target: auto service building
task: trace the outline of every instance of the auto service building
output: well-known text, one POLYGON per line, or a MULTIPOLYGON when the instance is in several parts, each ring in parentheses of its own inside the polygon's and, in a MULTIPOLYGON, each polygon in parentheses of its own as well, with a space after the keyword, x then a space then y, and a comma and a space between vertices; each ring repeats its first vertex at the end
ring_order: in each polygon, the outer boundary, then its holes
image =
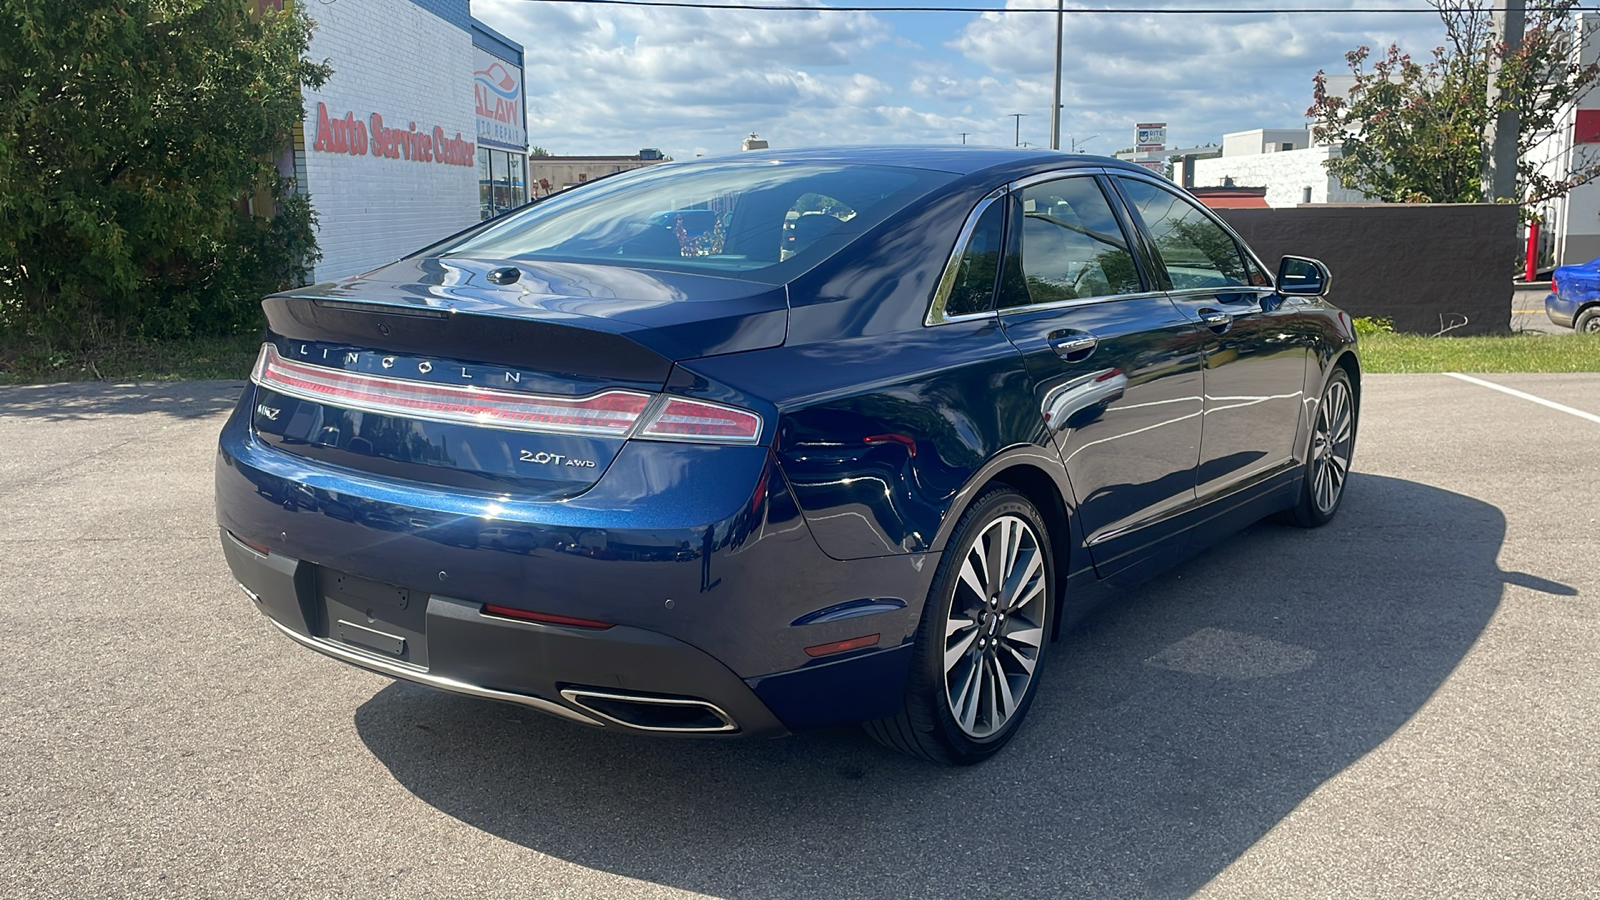
POLYGON ((334 72, 322 87, 303 90, 305 116, 294 142, 292 165, 298 189, 308 194, 318 219, 317 238, 322 254, 312 279, 322 281, 370 270, 525 201, 527 140, 522 47, 472 18, 469 0, 337 0, 301 4, 317 25, 307 56, 330 64, 334 72))

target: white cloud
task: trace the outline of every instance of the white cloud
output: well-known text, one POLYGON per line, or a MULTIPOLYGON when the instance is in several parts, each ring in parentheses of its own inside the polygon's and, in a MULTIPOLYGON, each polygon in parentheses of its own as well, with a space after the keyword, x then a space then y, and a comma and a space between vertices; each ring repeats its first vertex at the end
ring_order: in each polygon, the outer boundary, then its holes
POLYGON ((816 109, 841 111, 840 124, 892 93, 891 86, 856 66, 856 57, 893 37, 891 27, 871 15, 852 13, 796 13, 770 14, 527 3, 516 0, 478 0, 473 14, 525 45, 530 140, 556 153, 631 152, 641 146, 660 146, 675 155, 688 156, 709 145, 713 153, 737 150, 739 140, 751 130, 808 143, 813 142, 795 123, 830 124, 829 116, 815 116, 816 109))
MULTIPOLYGON (((1217 16, 1159 15, 1126 16, 1068 15, 1064 29, 1063 70, 1064 121, 1096 130, 1111 129, 1123 132, 1114 143, 1125 144, 1136 121, 1168 120, 1174 139, 1192 143, 1218 139, 1224 131, 1300 125, 1311 100, 1312 77, 1319 68, 1341 69, 1343 52, 1361 44, 1382 45, 1398 40, 1419 48, 1438 40, 1437 20, 1430 16, 1349 13, 1311 17, 1274 14, 1217 16)), ((1010 76, 1016 88, 1033 98, 1041 85, 1048 91, 1054 63, 1054 17, 1048 14, 990 14, 975 17, 945 46, 988 71, 1010 76)), ((1054 8, 1051 0, 1008 0, 1008 8, 1054 8)), ((1048 116, 1049 98, 1042 99, 1043 115, 1048 116)))
MULTIPOLYGON (((583 6, 504 0, 475 0, 473 14, 526 46, 530 141, 556 153, 629 153, 652 145, 680 158, 735 151, 744 135, 755 130, 777 147, 838 143, 957 142, 968 131, 973 142, 1009 144, 1014 134, 1009 113, 1024 111, 1023 140, 1041 146, 1047 139, 1054 45, 1054 17, 1048 13, 968 16, 815 12, 784 13, 583 6)), ((1398 39, 1417 52, 1438 42, 1438 23, 1429 15, 1262 16, 1069 16, 1063 77, 1064 131, 1081 140, 1101 132, 1091 149, 1105 153, 1128 144, 1133 122, 1167 119, 1174 142, 1218 140, 1224 131, 1299 124, 1310 101, 1311 78, 1317 69, 1343 70, 1342 53, 1361 44, 1381 46, 1398 39)), ((1053 0, 1009 0, 1008 6, 1054 7, 1053 0)))

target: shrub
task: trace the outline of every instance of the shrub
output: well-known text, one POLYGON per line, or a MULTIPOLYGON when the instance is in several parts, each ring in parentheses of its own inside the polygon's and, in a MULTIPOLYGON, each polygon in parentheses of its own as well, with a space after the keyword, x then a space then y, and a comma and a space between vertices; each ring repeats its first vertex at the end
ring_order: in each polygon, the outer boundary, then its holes
POLYGON ((1393 320, 1388 317, 1357 317, 1351 321, 1357 337, 1378 334, 1394 333, 1393 320))
POLYGON ((123 336, 147 338, 230 333, 259 326, 259 295, 297 283, 316 256, 310 207, 277 172, 273 159, 286 149, 302 112, 301 87, 321 85, 330 70, 304 59, 313 23, 299 10, 257 12, 254 0, 0 0, 0 192, 0 338, 72 350, 123 336))

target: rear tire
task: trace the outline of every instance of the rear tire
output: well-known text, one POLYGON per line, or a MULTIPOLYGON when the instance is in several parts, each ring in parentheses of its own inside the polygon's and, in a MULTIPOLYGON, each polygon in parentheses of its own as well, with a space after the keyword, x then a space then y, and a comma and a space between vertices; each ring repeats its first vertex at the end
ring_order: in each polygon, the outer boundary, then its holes
POLYGON ((919 627, 903 709, 897 716, 864 723, 867 733, 885 746, 930 761, 954 766, 978 763, 996 753, 1015 735, 1035 696, 1054 613, 1056 580, 1050 540, 1041 515, 1027 498, 1010 488, 1000 487, 985 492, 959 520, 935 574, 919 627))
POLYGON ((1349 377, 1343 368, 1335 367, 1316 409, 1299 500, 1288 512, 1289 521, 1302 528, 1320 527, 1332 520, 1339 508, 1347 482, 1357 429, 1358 413, 1349 377))
POLYGON ((1574 321, 1574 330, 1578 333, 1600 333, 1600 306, 1591 306, 1579 312, 1574 321))

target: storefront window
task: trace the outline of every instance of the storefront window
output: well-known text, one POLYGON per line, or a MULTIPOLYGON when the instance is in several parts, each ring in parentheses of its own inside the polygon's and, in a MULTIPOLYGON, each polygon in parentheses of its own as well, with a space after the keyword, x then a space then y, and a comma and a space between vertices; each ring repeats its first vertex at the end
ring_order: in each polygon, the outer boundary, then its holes
POLYGON ((480 219, 486 219, 492 217, 490 159, 491 150, 480 146, 477 150, 477 162, 479 181, 480 219))
POLYGON ((527 200, 525 179, 526 155, 480 146, 478 150, 478 163, 480 186, 480 215, 482 219, 488 219, 524 204, 527 200))
POLYGON ((511 190, 511 204, 512 208, 523 205, 527 200, 525 189, 525 157, 520 154, 508 154, 508 169, 510 174, 511 190))

